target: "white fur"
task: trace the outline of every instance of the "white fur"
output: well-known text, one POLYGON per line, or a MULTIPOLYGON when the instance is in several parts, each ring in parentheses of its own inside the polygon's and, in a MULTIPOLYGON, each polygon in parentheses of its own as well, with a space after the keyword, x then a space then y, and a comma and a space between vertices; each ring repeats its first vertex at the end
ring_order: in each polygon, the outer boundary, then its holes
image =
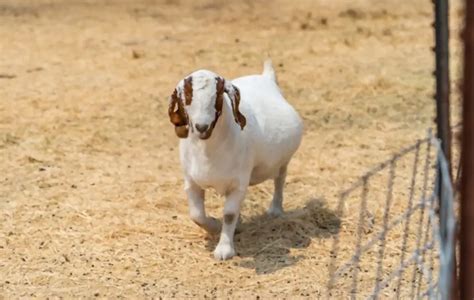
MULTIPOLYGON (((235 229, 240 212, 240 207, 249 185, 257 184, 269 179, 274 179, 275 191, 268 213, 277 216, 282 214, 283 189, 287 166, 300 144, 303 131, 302 121, 298 114, 282 95, 276 82, 276 78, 271 62, 266 61, 263 74, 240 77, 225 84, 237 86, 241 94, 240 111, 246 118, 246 127, 242 130, 234 120, 229 97, 225 94, 222 113, 210 138, 202 141, 198 132, 192 127, 188 138, 180 140, 180 158, 184 174, 185 189, 189 200, 190 216, 199 225, 211 233, 218 233, 221 227, 220 222, 213 218, 206 216, 204 204, 204 189, 213 188, 220 194, 225 196, 224 215, 234 216, 232 222, 223 222, 220 240, 214 252, 215 259, 227 259, 235 255, 233 239, 235 229)), ((201 70, 191 74, 193 78, 193 99, 191 105, 185 107, 191 124, 203 123, 208 124, 214 119, 215 110, 214 106, 216 95, 215 80, 216 74, 209 71, 201 70)), ((183 80, 177 86, 182 88, 183 80)))

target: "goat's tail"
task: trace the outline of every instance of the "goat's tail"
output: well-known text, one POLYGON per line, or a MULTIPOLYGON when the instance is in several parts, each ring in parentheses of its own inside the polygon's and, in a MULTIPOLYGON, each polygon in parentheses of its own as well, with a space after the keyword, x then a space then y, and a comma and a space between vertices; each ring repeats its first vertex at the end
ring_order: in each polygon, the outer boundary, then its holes
POLYGON ((269 58, 265 60, 264 65, 262 76, 266 76, 272 80, 276 83, 277 83, 277 80, 274 68, 273 67, 272 62, 270 58, 269 58))

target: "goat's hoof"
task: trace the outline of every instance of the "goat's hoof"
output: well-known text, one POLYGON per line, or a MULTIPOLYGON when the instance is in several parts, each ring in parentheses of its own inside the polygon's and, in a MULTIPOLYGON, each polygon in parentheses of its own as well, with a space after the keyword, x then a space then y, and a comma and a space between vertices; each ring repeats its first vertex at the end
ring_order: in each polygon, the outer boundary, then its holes
POLYGON ((226 260, 232 258, 234 255, 235 257, 235 251, 233 247, 231 245, 227 244, 218 244, 215 250, 214 251, 214 255, 215 259, 220 260, 226 260))
POLYGON ((272 217, 278 217, 283 215, 283 209, 281 208, 271 206, 267 211, 267 214, 272 217))

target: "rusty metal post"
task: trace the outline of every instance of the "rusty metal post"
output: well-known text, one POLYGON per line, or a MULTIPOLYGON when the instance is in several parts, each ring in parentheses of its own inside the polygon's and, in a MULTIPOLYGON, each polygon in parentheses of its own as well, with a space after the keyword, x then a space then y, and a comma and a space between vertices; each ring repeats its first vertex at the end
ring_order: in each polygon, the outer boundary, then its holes
MULTIPOLYGON (((436 81, 436 100, 437 116, 436 120, 437 126, 437 136, 441 142, 441 146, 448 164, 449 174, 451 179, 451 138, 450 115, 450 89, 449 66, 449 0, 433 0, 435 13, 435 49, 436 67, 435 71, 436 81)), ((458 299, 457 286, 457 275, 456 252, 454 249, 453 254, 453 260, 454 264, 450 294, 450 299, 458 299)), ((447 234, 447 225, 446 214, 440 211, 439 217, 440 221, 440 231, 442 238, 446 238, 447 234)), ((439 188, 438 192, 439 208, 443 207, 442 202, 448 200, 443 198, 445 194, 441 176, 439 176, 439 188)), ((456 249, 456 238, 453 243, 453 248, 456 249)))
POLYGON ((474 126, 474 1, 470 0, 465 0, 465 27, 463 35, 464 37, 464 72, 463 95, 463 122, 462 145, 462 156, 461 163, 462 167, 461 188, 461 209, 460 213, 461 217, 460 256, 460 291, 461 299, 474 299, 474 238, 473 234, 474 226, 474 126))

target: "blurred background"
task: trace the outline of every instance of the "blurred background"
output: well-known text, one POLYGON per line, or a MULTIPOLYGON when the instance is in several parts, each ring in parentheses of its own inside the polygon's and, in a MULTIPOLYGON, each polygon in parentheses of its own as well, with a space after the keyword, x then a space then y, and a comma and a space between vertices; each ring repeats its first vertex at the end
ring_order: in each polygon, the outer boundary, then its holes
MULTIPOLYGON (((217 0, 106 0, 88 1, 64 0, 0 0, 0 270, 0 288, 6 298, 58 296, 89 297, 267 297, 320 296, 324 294, 332 239, 337 232, 348 238, 355 232, 356 213, 342 222, 335 214, 336 194, 366 170, 406 144, 425 136, 428 127, 434 127, 433 28, 433 6, 429 0, 400 1, 260 0, 231 1, 217 0), (167 116, 168 97, 179 80, 196 69, 208 68, 228 79, 262 72, 263 60, 268 56, 272 58, 283 93, 304 119, 305 133, 302 146, 290 165, 285 204, 289 217, 272 221, 262 215, 271 198, 272 186, 270 182, 251 189, 243 208, 244 232, 235 238, 239 257, 227 262, 215 262, 210 254, 216 239, 207 236, 189 220, 178 158, 177 139, 167 116)), ((453 103, 457 103, 460 54, 458 39, 462 9, 459 1, 451 1, 453 103)), ((222 207, 222 199, 209 192, 207 204, 212 215, 217 215, 222 207)), ((452 123, 457 124, 459 111, 455 104, 452 123)))

